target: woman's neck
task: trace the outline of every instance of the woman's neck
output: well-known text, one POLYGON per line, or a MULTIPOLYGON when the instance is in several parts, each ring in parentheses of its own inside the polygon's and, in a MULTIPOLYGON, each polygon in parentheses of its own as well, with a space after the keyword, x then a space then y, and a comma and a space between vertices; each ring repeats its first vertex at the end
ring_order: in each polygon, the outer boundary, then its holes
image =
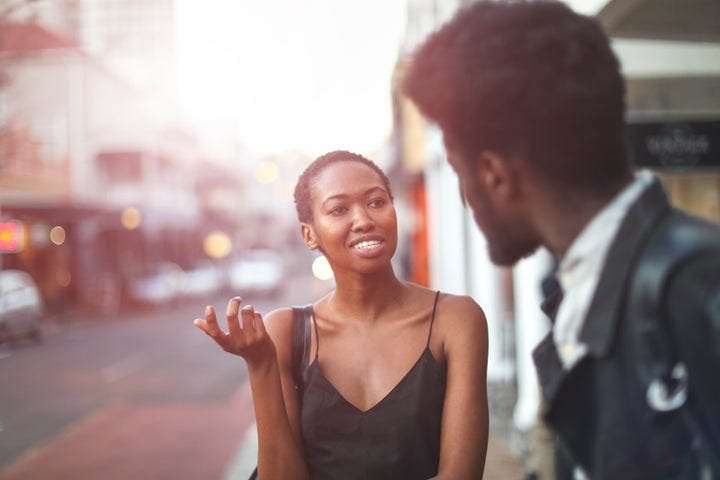
POLYGON ((373 275, 351 276, 342 276, 336 279, 336 289, 328 298, 328 306, 330 310, 348 319, 355 319, 359 321, 368 321, 380 319, 382 313, 386 313, 394 306, 398 305, 402 296, 403 284, 390 269, 389 273, 384 272, 373 275))

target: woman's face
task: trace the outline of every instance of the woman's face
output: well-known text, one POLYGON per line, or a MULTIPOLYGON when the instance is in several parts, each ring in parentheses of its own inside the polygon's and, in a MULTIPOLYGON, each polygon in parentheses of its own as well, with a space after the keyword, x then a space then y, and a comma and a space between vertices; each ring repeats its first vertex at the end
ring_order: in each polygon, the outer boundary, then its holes
POLYGON ((334 269, 341 268, 365 271, 388 265, 397 247, 397 219, 394 207, 383 181, 377 173, 369 167, 361 163, 353 161, 342 161, 328 166, 317 175, 311 183, 311 202, 313 213, 313 223, 303 225, 304 236, 309 247, 323 252, 334 269))

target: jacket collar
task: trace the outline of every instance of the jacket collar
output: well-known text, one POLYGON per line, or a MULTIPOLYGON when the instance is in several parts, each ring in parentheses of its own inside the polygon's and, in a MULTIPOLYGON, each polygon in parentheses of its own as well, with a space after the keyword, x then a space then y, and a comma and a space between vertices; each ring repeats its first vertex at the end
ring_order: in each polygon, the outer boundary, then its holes
MULTIPOLYGON (((610 348, 620 317, 623 300, 634 265, 655 225, 670 207, 663 188, 658 180, 654 179, 652 183, 631 206, 619 229, 611 247, 580 335, 580 340, 588 347, 589 355, 596 358, 604 356, 610 348)), ((563 366, 556 349, 551 330, 532 352, 542 392, 545 401, 543 409, 547 412, 552 408, 554 399, 569 373, 563 366)), ((543 309, 552 316, 557 307, 558 295, 547 299, 543 309)))
POLYGON ((669 210, 670 206, 663 187, 655 178, 650 185, 630 208, 621 225, 610 249, 580 335, 580 340, 586 344, 591 355, 598 357, 605 355, 609 349, 616 329, 629 277, 647 239, 660 218, 669 210))

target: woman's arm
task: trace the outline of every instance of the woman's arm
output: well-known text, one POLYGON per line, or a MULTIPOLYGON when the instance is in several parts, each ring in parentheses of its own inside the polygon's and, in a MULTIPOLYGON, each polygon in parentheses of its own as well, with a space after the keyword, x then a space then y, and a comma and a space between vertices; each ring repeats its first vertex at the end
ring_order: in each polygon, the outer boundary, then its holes
POLYGON ((443 349, 445 355, 447 372, 447 381, 441 429, 440 466, 436 479, 473 480, 482 479, 488 442, 488 408, 486 379, 488 348, 487 324, 483 311, 471 297, 450 296, 443 302, 439 325, 444 344, 443 349))
POLYGON ((271 324, 279 324, 271 330, 277 332, 277 346, 266 329, 262 316, 250 306, 246 306, 239 312, 241 298, 235 297, 229 301, 226 313, 228 333, 219 327, 214 309, 206 306, 205 319, 196 319, 194 323, 226 351, 243 357, 246 361, 253 397, 258 435, 258 474, 260 478, 307 479, 308 473, 303 456, 299 430, 299 417, 297 397, 292 386, 292 379, 285 378, 290 370, 289 364, 281 366, 279 357, 285 359, 291 356, 284 351, 290 349, 291 316, 288 309, 273 312, 267 317, 271 324), (288 330, 288 339, 283 333, 288 330), (292 389, 288 390, 288 380, 292 389), (242 320, 238 320, 238 312, 242 320))

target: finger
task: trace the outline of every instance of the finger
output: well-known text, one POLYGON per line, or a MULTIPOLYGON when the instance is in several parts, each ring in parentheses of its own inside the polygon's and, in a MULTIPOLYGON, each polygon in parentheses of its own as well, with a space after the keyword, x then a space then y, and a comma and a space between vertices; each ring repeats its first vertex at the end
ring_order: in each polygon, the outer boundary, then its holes
MULTIPOLYGON (((206 306, 205 311, 205 318, 204 323, 206 327, 204 331, 210 335, 214 336, 222 332, 218 324, 215 311, 212 306, 206 306)), ((201 324, 204 322, 200 319, 198 319, 201 324)), ((196 321, 196 326, 198 323, 196 321)))
POLYGON ((254 316, 255 314, 254 307, 250 305, 243 307, 241 314, 243 331, 244 330, 248 332, 254 329, 253 324, 254 316))
POLYGON ((258 333, 262 335, 266 334, 266 329, 264 323, 263 317, 260 313, 256 313, 254 319, 254 326, 257 332, 258 333))
POLYGON ((196 318, 195 320, 194 318, 193 324, 205 333, 209 335, 208 325, 207 324, 206 320, 200 318, 196 318))
POLYGON ((232 297, 228 303, 226 314, 226 318, 230 334, 233 336, 240 334, 241 330, 238 317, 238 312, 240 307, 241 301, 241 297, 232 297))

